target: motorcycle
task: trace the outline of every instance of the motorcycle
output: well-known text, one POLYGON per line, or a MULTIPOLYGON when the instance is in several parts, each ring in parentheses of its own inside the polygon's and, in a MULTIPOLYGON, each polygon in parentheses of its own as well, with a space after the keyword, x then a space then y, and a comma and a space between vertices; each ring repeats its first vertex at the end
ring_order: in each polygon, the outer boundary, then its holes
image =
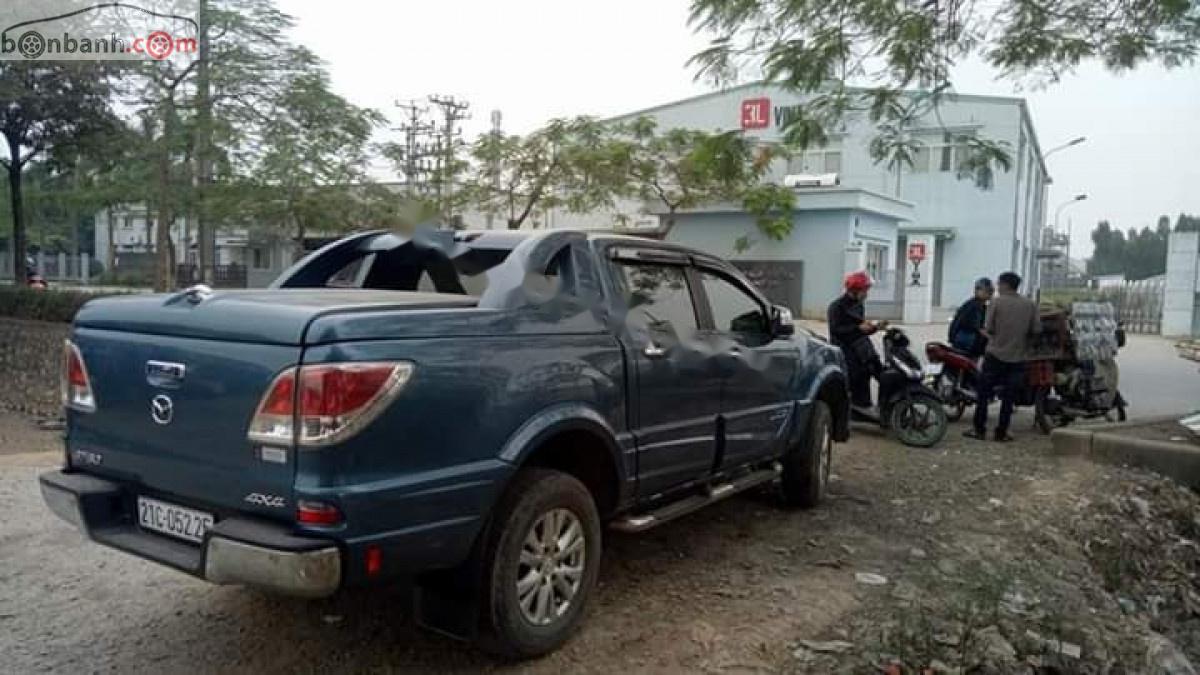
MULTIPOLYGON (((1127 403, 1117 387, 1118 375, 1114 352, 1125 345, 1125 329, 1118 323, 1113 333, 1112 347, 1097 351, 1094 338, 1081 338, 1065 325, 1044 331, 1035 350, 1047 357, 1028 361, 1026 376, 1021 387, 1014 395, 1015 406, 1033 407, 1035 426, 1046 435, 1054 428, 1068 425, 1075 420, 1102 417, 1125 422, 1127 403), (1046 343, 1061 343, 1048 349, 1046 343)), ((975 389, 980 367, 974 358, 941 342, 930 342, 925 347, 928 363, 929 385, 945 402, 948 419, 960 420, 967 408, 976 404, 975 389)), ((1077 320, 1048 314, 1043 321, 1053 323, 1066 321, 1075 326, 1077 320)))
POLYGON ((37 270, 33 260, 30 258, 26 260, 26 286, 31 289, 38 290, 46 290, 48 287, 48 283, 42 275, 37 270))
POLYGON ((934 391, 925 385, 922 366, 918 358, 909 350, 910 340, 900 328, 891 327, 886 329, 883 338, 883 367, 878 376, 879 389, 878 396, 879 404, 878 415, 852 408, 852 419, 876 424, 892 433, 903 444, 916 447, 930 447, 941 441, 947 430, 949 421, 943 403, 934 391))

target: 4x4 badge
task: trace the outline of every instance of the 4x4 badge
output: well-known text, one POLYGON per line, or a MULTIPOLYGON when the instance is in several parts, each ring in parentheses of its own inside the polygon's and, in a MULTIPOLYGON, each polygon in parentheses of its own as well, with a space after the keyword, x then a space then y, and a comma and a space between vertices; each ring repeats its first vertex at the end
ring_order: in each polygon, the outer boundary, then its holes
POLYGON ((280 496, 258 493, 254 492, 245 496, 244 501, 248 503, 275 508, 282 508, 286 505, 284 498, 280 496))

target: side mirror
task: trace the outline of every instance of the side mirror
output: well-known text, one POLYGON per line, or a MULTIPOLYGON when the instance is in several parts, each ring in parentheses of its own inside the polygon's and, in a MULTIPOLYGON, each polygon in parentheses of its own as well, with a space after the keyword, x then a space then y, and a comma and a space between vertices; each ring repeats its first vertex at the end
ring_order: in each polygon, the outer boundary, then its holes
POLYGON ((795 334, 794 318, 790 309, 780 305, 776 305, 772 307, 771 314, 772 336, 777 337, 791 336, 795 334))

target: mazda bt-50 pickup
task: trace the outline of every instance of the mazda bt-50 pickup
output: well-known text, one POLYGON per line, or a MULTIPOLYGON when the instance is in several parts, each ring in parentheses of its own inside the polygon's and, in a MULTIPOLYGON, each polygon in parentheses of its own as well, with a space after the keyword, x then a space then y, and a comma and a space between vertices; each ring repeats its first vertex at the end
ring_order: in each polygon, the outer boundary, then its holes
POLYGON ((847 439, 848 404, 842 356, 820 338, 795 330, 789 310, 772 305, 733 265, 707 254, 651 240, 604 234, 433 231, 410 235, 374 231, 347 237, 308 255, 264 290, 213 291, 200 285, 175 294, 101 298, 84 305, 64 346, 65 466, 39 478, 48 508, 100 543, 220 584, 242 584, 300 596, 323 597, 347 587, 415 579, 415 614, 422 624, 475 640, 487 649, 518 658, 554 650, 576 629, 596 584, 603 529, 641 532, 743 490, 774 482, 785 504, 811 508, 821 499, 829 476, 833 442, 847 439))

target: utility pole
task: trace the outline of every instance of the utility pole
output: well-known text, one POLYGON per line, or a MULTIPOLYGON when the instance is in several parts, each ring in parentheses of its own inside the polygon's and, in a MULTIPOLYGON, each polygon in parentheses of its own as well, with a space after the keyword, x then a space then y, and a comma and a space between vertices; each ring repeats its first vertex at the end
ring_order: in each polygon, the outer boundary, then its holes
POLYGON ((196 172, 195 179, 199 194, 194 209, 198 242, 200 278, 203 283, 212 284, 215 280, 216 252, 216 233, 214 224, 206 212, 208 194, 212 180, 212 105, 210 89, 210 49, 208 11, 208 0, 199 0, 197 37, 198 55, 196 88, 197 108, 196 172))
POLYGON ((469 119, 469 103, 458 100, 451 96, 431 95, 428 100, 441 110, 443 126, 439 129, 437 144, 440 154, 437 163, 436 179, 437 200, 439 209, 448 223, 452 217, 454 184, 454 177, 457 173, 455 159, 458 149, 462 146, 461 133, 458 122, 469 119))
MULTIPOLYGON (((502 112, 499 110, 493 110, 490 115, 491 127, 490 133, 499 136, 502 132, 502 112)), ((492 190, 498 191, 500 179, 498 161, 492 160, 491 164, 488 168, 492 190)), ((494 228, 495 213, 493 209, 489 208, 486 218, 486 228, 490 230, 494 228)))
POLYGON ((414 100, 404 102, 397 101, 394 105, 403 112, 404 118, 400 126, 394 129, 403 133, 404 140, 400 158, 401 170, 405 178, 405 193, 410 197, 417 191, 423 191, 429 172, 429 160, 437 155, 434 139, 437 130, 435 124, 425 119, 429 108, 414 100))

